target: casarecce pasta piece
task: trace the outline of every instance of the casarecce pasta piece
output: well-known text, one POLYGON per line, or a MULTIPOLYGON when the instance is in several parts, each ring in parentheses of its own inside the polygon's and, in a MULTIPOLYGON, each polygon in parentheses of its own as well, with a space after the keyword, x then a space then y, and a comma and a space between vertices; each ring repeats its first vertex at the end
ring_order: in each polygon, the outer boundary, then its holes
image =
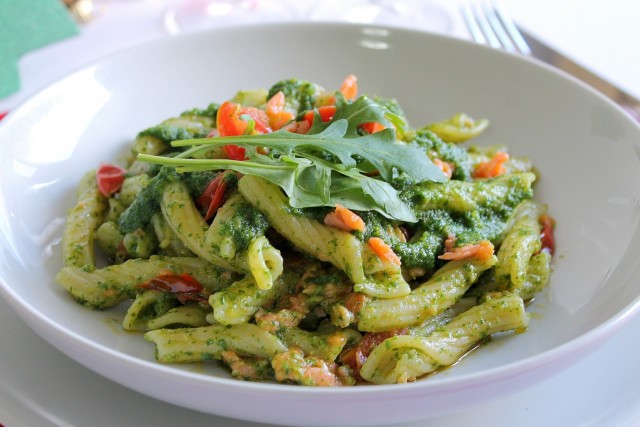
POLYGON ((362 367, 360 373, 363 378, 371 382, 380 384, 399 383, 413 380, 434 371, 453 364, 482 340, 495 333, 517 329, 524 330, 528 325, 528 319, 522 299, 515 295, 507 295, 502 297, 491 299, 460 314, 450 322, 425 337, 406 335, 398 335, 385 340, 373 350, 362 367))

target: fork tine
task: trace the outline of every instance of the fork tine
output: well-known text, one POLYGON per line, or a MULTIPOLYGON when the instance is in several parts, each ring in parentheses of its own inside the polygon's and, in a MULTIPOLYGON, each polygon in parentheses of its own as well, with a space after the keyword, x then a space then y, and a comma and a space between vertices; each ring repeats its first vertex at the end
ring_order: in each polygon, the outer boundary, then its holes
POLYGON ((484 2, 480 5, 463 3, 461 6, 462 15, 466 25, 472 37, 477 43, 486 44, 495 48, 500 48, 512 53, 519 53, 524 55, 528 55, 532 52, 514 23, 504 11, 497 1, 490 2, 484 2))
POLYGON ((490 23, 481 7, 476 4, 468 6, 468 12, 476 26, 482 34, 484 41, 476 40, 477 42, 487 44, 492 47, 497 48, 501 48, 502 44, 494 32, 490 23))
POLYGON ((470 6, 467 4, 463 3, 460 7, 463 19, 467 28, 468 29, 473 40, 480 44, 489 44, 473 13, 470 6))
POLYGON ((504 11, 499 3, 494 3, 493 7, 496 15, 502 23, 505 30, 508 34, 517 49, 521 54, 526 55, 531 55, 531 50, 529 46, 525 40, 517 27, 513 21, 504 11))
POLYGON ((483 3, 481 7, 482 12, 494 33, 496 37, 499 41, 502 48, 507 51, 513 53, 517 53, 518 51, 504 27, 503 23, 496 13, 494 4, 483 3))

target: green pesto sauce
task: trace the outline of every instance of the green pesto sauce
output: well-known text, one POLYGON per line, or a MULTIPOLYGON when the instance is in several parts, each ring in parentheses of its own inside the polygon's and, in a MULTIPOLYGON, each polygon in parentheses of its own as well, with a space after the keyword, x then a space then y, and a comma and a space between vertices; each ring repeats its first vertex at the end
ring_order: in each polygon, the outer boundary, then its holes
POLYGON ((136 196, 134 200, 118 219, 118 225, 120 232, 124 234, 132 232, 147 225, 151 221, 151 217, 159 210, 160 199, 167 183, 173 180, 179 179, 173 167, 163 166, 158 173, 151 180, 147 186, 143 188, 136 196))
POLYGON ((372 237, 379 237, 391 245, 395 253, 399 255, 405 268, 419 267, 431 269, 438 265, 437 256, 444 251, 444 242, 449 235, 455 235, 457 246, 487 240, 494 242, 501 237, 508 219, 517 205, 532 196, 531 187, 521 184, 518 177, 514 176, 502 187, 503 191, 494 191, 492 180, 474 182, 469 195, 476 205, 473 210, 454 211, 445 200, 435 203, 437 208, 421 210, 419 207, 423 198, 427 197, 425 193, 430 192, 428 197, 432 198, 433 188, 444 184, 429 183, 428 187, 407 182, 400 188, 401 196, 411 207, 418 219, 417 223, 403 225, 410 239, 403 243, 397 235, 391 232, 394 223, 374 212, 360 213, 367 225, 367 229, 361 237, 365 241, 372 237))
MULTIPOLYGON (((486 240, 494 242, 501 238, 508 219, 517 205, 523 201, 532 197, 532 190, 519 176, 515 175, 499 182, 494 180, 466 182, 458 189, 451 190, 451 184, 426 183, 422 184, 415 183, 408 177, 397 177, 393 184, 399 189, 401 198, 410 206, 418 219, 418 223, 402 225, 411 239, 404 243, 393 230, 397 222, 387 219, 375 211, 357 212, 368 225, 364 233, 354 232, 355 236, 365 242, 372 237, 379 237, 389 244, 400 257, 404 267, 410 268, 417 267, 432 269, 438 265, 437 256, 444 251, 444 242, 449 235, 455 235, 457 244, 461 245, 486 240), (469 200, 472 205, 469 209, 461 209, 467 205, 456 206, 452 192, 461 200, 469 200), (428 209, 421 209, 426 200, 430 201, 427 205, 436 207, 428 209)), ((311 208, 303 209, 289 208, 290 213, 321 221, 332 208, 311 208)))
POLYGON ((156 138, 169 146, 172 141, 206 137, 209 133, 214 125, 214 121, 219 105, 214 102, 204 109, 194 109, 183 112, 179 118, 170 118, 155 126, 145 129, 138 134, 138 138, 143 137, 151 137, 156 138))
POLYGON ((230 236, 232 240, 236 243, 238 251, 245 251, 253 240, 258 237, 264 235, 265 231, 269 228, 269 223, 264 215, 248 203, 240 202, 235 205, 235 214, 221 225, 220 231, 223 236, 230 236))
POLYGON ((190 117, 195 116, 202 117, 215 118, 217 114, 220 104, 216 103, 210 103, 206 108, 202 109, 200 108, 196 108, 182 112, 179 117, 190 117))
POLYGON ((471 179, 471 173, 472 169, 471 162, 466 149, 455 144, 444 141, 431 131, 421 129, 416 132, 412 142, 422 147, 432 159, 436 158, 453 164, 455 167, 452 178, 454 179, 467 181, 471 179))
POLYGON ((322 207, 300 208, 295 208, 287 205, 286 212, 292 215, 302 217, 319 221, 323 222, 325 215, 334 209, 330 207, 322 207))

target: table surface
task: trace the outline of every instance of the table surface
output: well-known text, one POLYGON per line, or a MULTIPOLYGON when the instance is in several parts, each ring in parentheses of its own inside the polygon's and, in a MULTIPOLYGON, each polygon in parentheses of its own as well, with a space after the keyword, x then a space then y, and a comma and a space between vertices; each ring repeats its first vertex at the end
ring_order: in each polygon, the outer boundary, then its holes
MULTIPOLYGON (((7 303, 0 300, 0 379, 0 426, 85 426, 108 420, 110 426, 180 425, 186 422, 192 426, 216 425, 244 427, 254 424, 199 413, 158 401, 122 387, 92 372, 63 355, 31 331, 13 312, 7 303)), ((550 424, 568 426, 640 426, 640 375, 635 356, 640 350, 639 332, 640 318, 635 318, 594 352, 575 365, 546 381, 516 394, 449 416, 429 420, 429 426, 455 426, 463 424, 477 426, 534 426, 550 424)), ((640 51, 636 48, 640 35, 640 3, 636 0, 540 0, 536 1, 512 0, 503 2, 504 7, 520 25, 580 63, 640 98, 640 51)), ((0 112, 9 111, 55 80, 84 65, 119 49, 170 35, 165 22, 165 12, 175 2, 171 0, 95 0, 95 18, 81 28, 81 35, 29 53, 18 63, 23 86, 19 92, 0 100, 0 112)), ((458 8, 460 0, 426 2, 445 16, 447 25, 435 24, 425 29, 468 39, 458 8)), ((308 12, 316 2, 308 0, 302 9, 298 0, 294 19, 327 19, 327 15, 315 16, 308 12)), ((424 421, 402 425, 406 427, 424 425, 424 421)))

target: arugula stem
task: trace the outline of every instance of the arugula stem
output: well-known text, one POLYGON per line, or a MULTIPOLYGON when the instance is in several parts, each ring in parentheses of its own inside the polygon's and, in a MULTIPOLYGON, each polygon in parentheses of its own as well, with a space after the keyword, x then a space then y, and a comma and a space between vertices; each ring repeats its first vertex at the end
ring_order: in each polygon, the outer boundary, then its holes
POLYGON ((145 162, 156 164, 172 166, 176 167, 176 172, 188 172, 206 170, 218 170, 229 169, 236 170, 240 169, 270 170, 292 171, 296 169, 296 165, 281 164, 277 165, 257 163, 248 161, 241 161, 226 159, 209 159, 175 158, 143 154, 138 154, 138 159, 145 162))

